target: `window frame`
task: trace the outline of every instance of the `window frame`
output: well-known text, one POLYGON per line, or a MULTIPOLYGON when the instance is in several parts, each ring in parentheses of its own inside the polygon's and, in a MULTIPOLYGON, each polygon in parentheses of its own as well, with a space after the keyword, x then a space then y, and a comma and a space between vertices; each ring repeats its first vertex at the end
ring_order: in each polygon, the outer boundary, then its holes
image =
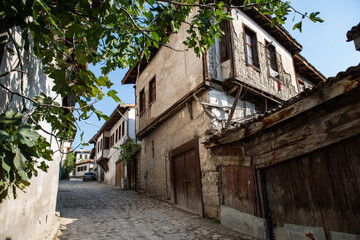
POLYGON ((276 48, 272 43, 265 40, 265 50, 267 62, 269 77, 277 79, 279 79, 279 70, 276 53, 276 48), (271 69, 277 73, 278 73, 278 76, 276 77, 272 77, 270 73, 270 69, 271 69), (272 55, 272 59, 271 56, 269 58, 269 54, 272 55), (269 50, 272 51, 272 53, 269 53, 269 50), (276 68, 275 70, 273 67, 273 66, 276 68))
POLYGON ((245 25, 243 25, 243 35, 245 55, 245 60, 247 65, 252 67, 259 71, 260 71, 260 66, 259 55, 258 46, 257 35, 255 31, 245 25), (249 62, 249 59, 248 46, 251 50, 251 55, 252 63, 249 62), (247 42, 247 37, 248 35, 250 39, 250 43, 247 42))
POLYGON ((125 121, 123 121, 121 125, 122 125, 122 135, 124 138, 125 134, 125 121))
POLYGON ((155 76, 150 80, 149 85, 149 106, 151 106, 156 100, 156 76, 155 76))
POLYGON ((143 88, 139 93, 139 113, 141 114, 145 112, 146 107, 145 88, 143 88))
POLYGON ((221 38, 219 45, 220 47, 220 63, 222 63, 228 60, 231 60, 232 56, 231 57, 232 51, 231 31, 231 21, 229 20, 222 20, 219 25, 221 30, 225 33, 224 34, 221 38))

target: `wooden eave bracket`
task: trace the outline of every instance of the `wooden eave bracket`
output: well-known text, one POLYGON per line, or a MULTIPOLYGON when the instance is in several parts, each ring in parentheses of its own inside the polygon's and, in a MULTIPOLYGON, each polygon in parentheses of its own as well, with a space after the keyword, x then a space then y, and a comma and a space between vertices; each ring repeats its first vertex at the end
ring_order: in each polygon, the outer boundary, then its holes
POLYGON ((233 104, 231 108, 231 110, 226 123, 225 125, 225 129, 227 129, 229 126, 233 117, 235 110, 237 104, 239 99, 240 99, 240 97, 243 87, 243 85, 240 85, 238 88, 237 94, 234 100, 233 104))

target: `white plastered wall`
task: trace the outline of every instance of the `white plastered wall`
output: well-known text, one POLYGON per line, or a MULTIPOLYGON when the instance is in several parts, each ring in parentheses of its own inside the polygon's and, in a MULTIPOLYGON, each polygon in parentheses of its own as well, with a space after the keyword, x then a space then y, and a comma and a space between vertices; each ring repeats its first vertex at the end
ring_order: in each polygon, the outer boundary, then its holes
MULTIPOLYGON (((5 239, 7 236, 13 240, 22 239, 40 239, 45 229, 49 228, 54 222, 55 218, 55 211, 58 185, 59 167, 61 156, 59 151, 53 155, 53 161, 46 162, 49 166, 47 174, 39 169, 37 177, 33 177, 30 181, 31 185, 26 188, 26 193, 17 190, 17 198, 14 200, 10 191, 10 199, 5 199, 0 205, 0 239, 5 239)), ((21 82, 21 73, 17 72, 13 72, 5 77, 0 78, 1 83, 12 90, 23 94, 29 97, 37 96, 42 92, 54 98, 59 102, 62 100, 51 90, 54 85, 53 80, 47 77, 43 72, 41 66, 41 62, 30 52, 21 52, 24 71, 29 74, 24 74, 23 79, 23 88, 21 82)), ((5 90, 0 87, 0 114, 4 113, 8 110, 21 111, 23 108, 22 99, 16 95, 12 96, 5 90)), ((12 56, 5 52, 1 60, 0 73, 3 73, 15 67, 16 57, 12 56)), ((40 132, 51 144, 51 148, 54 152, 58 150, 58 146, 54 138, 42 132, 40 132)), ((41 125, 46 131, 52 132, 51 125, 42 121, 41 125)), ((19 33, 15 31, 14 37, 21 46, 19 33)), ((30 110, 32 105, 27 102, 26 107, 30 110)))

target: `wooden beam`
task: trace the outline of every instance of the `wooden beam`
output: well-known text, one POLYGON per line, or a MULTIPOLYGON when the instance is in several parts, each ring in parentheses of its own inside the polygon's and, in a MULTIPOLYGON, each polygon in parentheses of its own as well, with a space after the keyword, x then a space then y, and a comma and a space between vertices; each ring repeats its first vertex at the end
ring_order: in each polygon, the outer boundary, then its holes
POLYGON ((238 89, 237 94, 235 98, 229 115, 227 121, 225 125, 225 129, 227 129, 229 126, 233 117, 235 110, 237 104, 241 94, 243 86, 242 85, 238 87, 238 89))

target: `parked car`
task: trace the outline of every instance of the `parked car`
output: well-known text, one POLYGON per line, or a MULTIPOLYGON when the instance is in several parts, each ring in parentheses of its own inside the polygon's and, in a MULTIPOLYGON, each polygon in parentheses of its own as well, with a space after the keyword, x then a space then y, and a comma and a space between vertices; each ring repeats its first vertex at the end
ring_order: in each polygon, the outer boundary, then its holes
POLYGON ((96 179, 96 174, 93 172, 89 172, 85 173, 83 177, 83 181, 95 181, 96 179))

